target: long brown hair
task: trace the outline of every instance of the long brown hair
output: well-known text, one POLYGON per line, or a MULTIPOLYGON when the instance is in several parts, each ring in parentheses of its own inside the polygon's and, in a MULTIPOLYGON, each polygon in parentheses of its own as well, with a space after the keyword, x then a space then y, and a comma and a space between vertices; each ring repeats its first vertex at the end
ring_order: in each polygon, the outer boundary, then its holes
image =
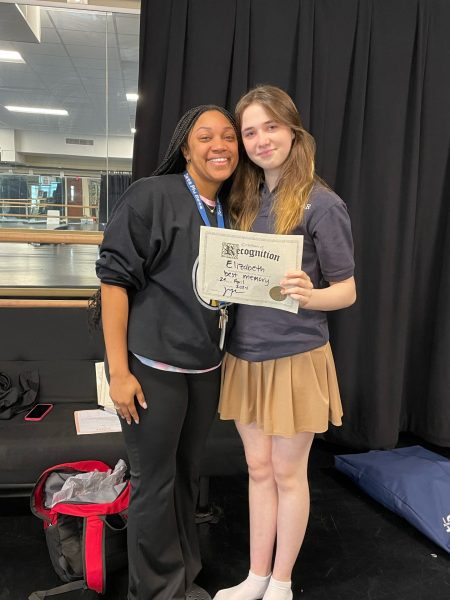
MULTIPOLYGON (((315 140, 303 127, 297 108, 289 95, 278 87, 267 85, 260 85, 246 93, 238 102, 235 111, 239 131, 241 130, 243 113, 252 104, 260 104, 274 120, 287 126, 294 132, 294 138, 290 152, 282 167, 279 181, 275 193, 275 201, 272 209, 275 216, 275 233, 286 234, 291 232, 301 223, 307 202, 315 181, 320 180, 315 173, 315 140)), ((264 179, 264 171, 251 161, 245 153, 238 166, 228 202, 232 221, 235 227, 241 230, 249 231, 258 213, 260 202, 260 186, 264 179)))

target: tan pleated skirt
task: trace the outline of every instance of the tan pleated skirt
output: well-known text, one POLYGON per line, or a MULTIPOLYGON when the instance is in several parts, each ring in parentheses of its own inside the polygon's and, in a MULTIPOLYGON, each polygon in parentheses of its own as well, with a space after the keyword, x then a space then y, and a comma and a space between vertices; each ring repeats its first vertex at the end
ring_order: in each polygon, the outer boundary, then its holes
POLYGON ((222 384, 219 408, 220 418, 224 420, 234 419, 244 424, 256 423, 268 435, 278 435, 291 437, 300 432, 326 432, 329 422, 337 426, 341 425, 342 408, 334 361, 330 345, 329 342, 322 347, 303 353, 283 358, 258 362, 248 362, 229 354, 225 355, 222 368, 222 384))

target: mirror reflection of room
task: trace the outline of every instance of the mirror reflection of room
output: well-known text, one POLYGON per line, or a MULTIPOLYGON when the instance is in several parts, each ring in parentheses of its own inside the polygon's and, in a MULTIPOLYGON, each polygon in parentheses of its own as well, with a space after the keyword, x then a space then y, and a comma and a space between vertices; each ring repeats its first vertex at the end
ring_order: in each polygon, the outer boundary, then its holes
MULTIPOLYGON (((42 260, 62 261, 63 249, 47 244, 45 257, 38 254, 44 243, 4 243, 1 232, 8 230, 101 232, 116 201, 131 182, 131 169, 137 98, 139 35, 139 11, 135 8, 116 8, 100 11, 81 6, 64 8, 0 2, 0 229, 0 252, 10 266, 14 260, 28 256, 31 264, 42 271, 65 272, 55 264, 42 268, 42 260)), ((72 247, 71 255, 76 272, 77 254, 90 252, 94 265, 97 246, 72 247)), ((1 286, 15 286, 21 278, 9 269, 1 278, 1 286)), ((88 285, 95 285, 96 279, 92 265, 88 285)), ((28 285, 41 285, 32 277, 28 285)))

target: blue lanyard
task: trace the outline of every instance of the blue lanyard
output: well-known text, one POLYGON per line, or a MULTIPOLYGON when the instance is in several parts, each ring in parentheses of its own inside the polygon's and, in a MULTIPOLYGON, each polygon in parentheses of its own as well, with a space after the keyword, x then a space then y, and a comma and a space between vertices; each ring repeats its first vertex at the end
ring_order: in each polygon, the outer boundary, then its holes
MULTIPOLYGON (((196 203, 198 210, 203 221, 206 226, 210 227, 211 225, 209 220, 203 203, 197 188, 189 173, 186 171, 183 173, 186 184, 196 203)), ((217 226, 220 228, 225 228, 224 219, 221 204, 218 198, 216 200, 216 206, 217 226)))
MULTIPOLYGON (((206 211, 197 188, 189 173, 186 171, 183 173, 186 184, 196 203, 198 210, 203 221, 206 226, 210 227, 211 224, 206 213, 206 211)), ((220 309, 221 314, 219 322, 219 326, 221 330, 220 346, 221 350, 223 347, 226 325, 228 320, 227 307, 230 303, 211 300, 211 305, 220 309)), ((218 198, 216 198, 216 206, 217 226, 220 228, 225 228, 224 219, 221 204, 218 198)))

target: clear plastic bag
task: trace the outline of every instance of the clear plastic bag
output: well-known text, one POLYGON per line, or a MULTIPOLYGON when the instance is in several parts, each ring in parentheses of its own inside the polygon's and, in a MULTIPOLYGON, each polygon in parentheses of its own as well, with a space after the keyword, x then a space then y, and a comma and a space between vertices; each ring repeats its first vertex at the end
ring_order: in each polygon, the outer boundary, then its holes
POLYGON ((63 502, 96 503, 96 504, 113 502, 119 495, 126 485, 124 479, 127 468, 126 464, 121 458, 117 463, 113 471, 109 470, 105 472, 94 471, 85 473, 81 473, 68 477, 59 491, 54 493, 49 506, 51 507, 58 503, 63 502))

